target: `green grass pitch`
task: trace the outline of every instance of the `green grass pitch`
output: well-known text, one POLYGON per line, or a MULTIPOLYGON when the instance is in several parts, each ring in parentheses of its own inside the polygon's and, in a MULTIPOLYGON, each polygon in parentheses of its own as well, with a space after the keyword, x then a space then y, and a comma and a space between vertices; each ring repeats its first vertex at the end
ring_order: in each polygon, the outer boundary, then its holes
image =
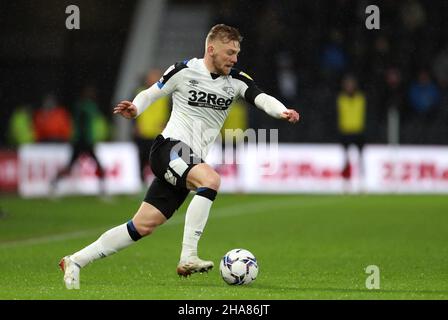
POLYGON ((106 203, 95 197, 71 197, 52 201, 45 199, 26 200, 11 196, 0 197, 0 299, 38 299, 153 299, 162 300, 249 299, 288 300, 313 299, 448 299, 448 197, 432 195, 361 195, 357 196, 317 195, 226 195, 220 194, 215 202, 207 225, 199 245, 199 256, 215 261, 215 268, 207 274, 196 274, 186 279, 178 277, 175 271, 180 253, 185 210, 189 201, 165 224, 152 235, 137 242, 134 246, 87 266, 81 273, 81 290, 66 290, 62 281, 62 274, 57 265, 61 257, 74 252, 96 240, 98 236, 109 228, 125 222, 131 218, 140 204, 141 196, 119 196, 106 203), (240 247, 252 251, 258 259, 260 271, 257 280, 248 286, 228 286, 220 277, 218 265, 223 254, 231 249, 240 247), (380 271, 380 290, 367 290, 366 285, 368 265, 377 265, 380 271))

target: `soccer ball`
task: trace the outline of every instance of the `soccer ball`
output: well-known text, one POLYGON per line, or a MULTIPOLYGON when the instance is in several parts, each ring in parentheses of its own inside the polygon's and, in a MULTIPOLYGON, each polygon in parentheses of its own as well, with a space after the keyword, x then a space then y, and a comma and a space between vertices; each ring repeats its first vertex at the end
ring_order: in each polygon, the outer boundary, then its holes
POLYGON ((233 249, 226 253, 221 260, 220 265, 220 272, 223 279, 227 284, 232 285, 239 285, 248 284, 254 281, 258 274, 258 265, 257 261, 255 257, 252 253, 247 250, 243 249, 233 249))

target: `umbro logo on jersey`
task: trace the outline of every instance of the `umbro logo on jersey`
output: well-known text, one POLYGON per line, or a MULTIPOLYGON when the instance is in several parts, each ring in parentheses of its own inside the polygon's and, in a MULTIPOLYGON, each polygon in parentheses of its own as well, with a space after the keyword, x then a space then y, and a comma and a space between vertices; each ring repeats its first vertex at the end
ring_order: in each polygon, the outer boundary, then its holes
POLYGON ((227 93, 229 95, 233 96, 235 95, 235 91, 234 91, 233 87, 223 87, 223 91, 227 93))
POLYGON ((189 80, 189 86, 194 87, 196 87, 199 83, 199 82, 193 79, 194 80, 189 80))

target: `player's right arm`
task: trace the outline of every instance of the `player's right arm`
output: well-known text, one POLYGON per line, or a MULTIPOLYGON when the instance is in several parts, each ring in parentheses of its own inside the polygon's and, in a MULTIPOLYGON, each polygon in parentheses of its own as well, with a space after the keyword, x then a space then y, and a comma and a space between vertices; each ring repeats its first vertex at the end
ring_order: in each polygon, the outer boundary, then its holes
POLYGON ((121 101, 113 110, 113 114, 119 114, 128 119, 135 118, 145 111, 147 107, 163 96, 167 95, 173 92, 176 88, 178 77, 177 75, 179 71, 187 67, 185 63, 177 63, 166 70, 166 71, 160 80, 147 89, 142 91, 136 96, 132 102, 128 101, 121 101))
POLYGON ((113 112, 115 114, 119 114, 128 119, 135 118, 137 115, 137 108, 132 102, 128 101, 120 101, 122 102, 118 103, 116 107, 114 107, 113 112))
POLYGON ((113 113, 115 114, 119 114, 128 119, 135 118, 143 112, 146 108, 157 100, 161 97, 167 94, 157 86, 157 82, 147 89, 139 92, 132 102, 128 101, 122 101, 114 108, 113 113))

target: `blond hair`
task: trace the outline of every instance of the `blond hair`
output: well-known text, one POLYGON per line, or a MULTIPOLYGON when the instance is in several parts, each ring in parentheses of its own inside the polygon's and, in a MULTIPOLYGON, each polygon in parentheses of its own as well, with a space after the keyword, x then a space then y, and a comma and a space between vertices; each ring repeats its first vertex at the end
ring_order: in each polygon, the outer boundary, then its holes
POLYGON ((231 41, 236 41, 240 43, 242 42, 243 38, 240 33, 236 28, 222 24, 217 24, 211 28, 206 38, 206 46, 211 42, 212 42, 218 39, 219 40, 224 43, 227 43, 231 41))

